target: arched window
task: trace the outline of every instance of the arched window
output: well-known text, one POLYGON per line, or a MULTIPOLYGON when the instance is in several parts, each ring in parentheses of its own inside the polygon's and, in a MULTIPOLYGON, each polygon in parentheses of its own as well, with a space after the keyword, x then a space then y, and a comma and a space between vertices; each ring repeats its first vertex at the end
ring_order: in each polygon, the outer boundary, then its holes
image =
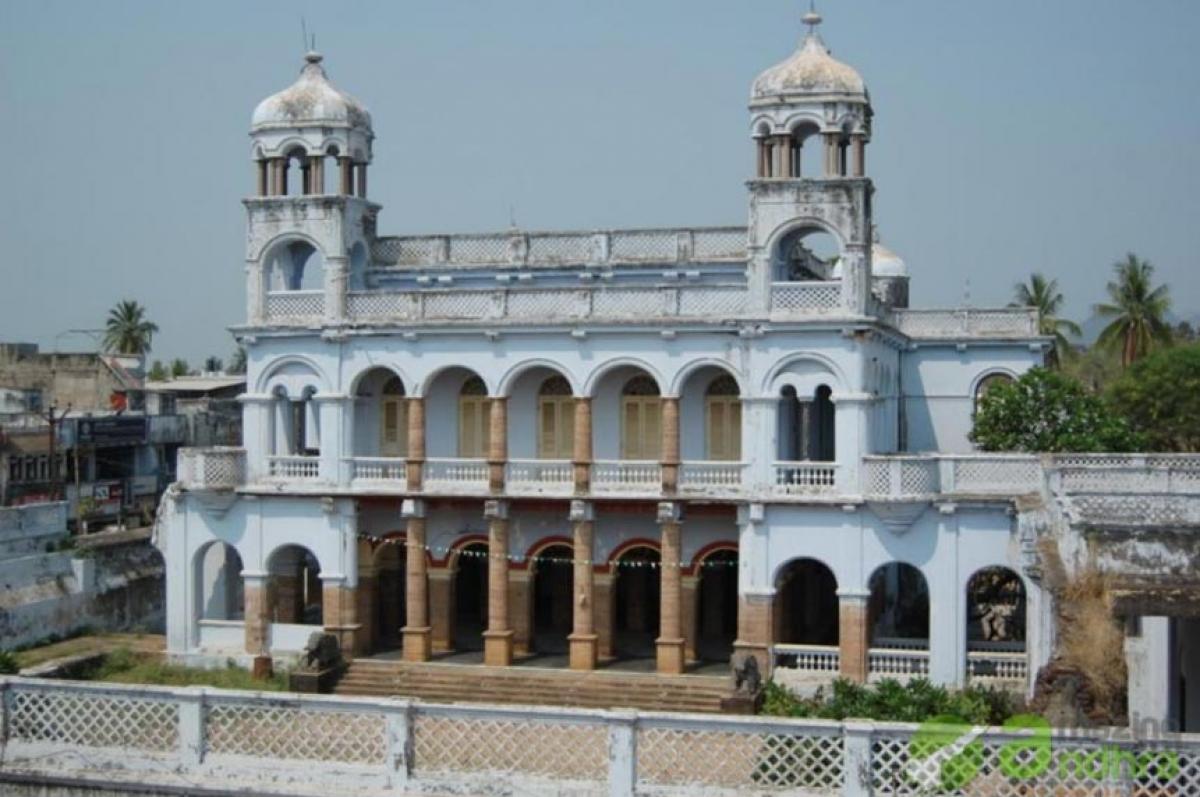
POLYGON ((489 408, 486 385, 479 376, 473 376, 464 383, 459 395, 459 439, 458 443, 459 457, 477 459, 487 457, 490 437, 489 408))
POLYGON ((302 148, 297 147, 289 151, 285 156, 282 166, 283 172, 281 176, 282 180, 281 195, 296 196, 310 193, 311 181, 311 170, 307 156, 302 148))
POLYGON ((930 606, 928 585, 924 576, 918 569, 906 563, 891 562, 876 569, 869 581, 870 596, 868 607, 872 647, 908 649, 928 649, 930 622, 930 606))
POLYGON ((973 403, 974 411, 978 411, 981 401, 991 390, 1000 385, 1012 384, 1015 380, 1010 375, 1003 373, 994 373, 986 376, 979 381, 976 388, 973 403))
POLYGON ((738 385, 732 377, 726 374, 719 377, 710 384, 706 392, 706 459, 713 461, 736 461, 741 459, 741 406, 738 385))
POLYGON ((832 401, 832 390, 826 385, 819 385, 811 399, 801 399, 793 387, 787 385, 782 389, 777 411, 777 453, 780 461, 832 462, 836 460, 835 427, 835 407, 832 401))
POLYGON ((622 391, 622 414, 621 418, 622 432, 621 458, 627 460, 660 460, 662 436, 661 429, 662 402, 659 390, 653 379, 644 374, 628 380, 622 391))
POLYGON ((539 389, 538 402, 538 456, 542 459, 572 459, 574 452, 574 416, 575 404, 570 385, 563 376, 554 376, 545 380, 539 389))
POLYGON ((407 406, 403 384, 399 378, 393 376, 383 385, 381 402, 380 447, 381 455, 385 457, 404 457, 407 452, 407 406))
POLYGON ((775 248, 772 259, 773 280, 779 282, 829 281, 834 279, 834 270, 841 256, 841 248, 836 237, 824 230, 812 228, 801 228, 783 236, 775 248))

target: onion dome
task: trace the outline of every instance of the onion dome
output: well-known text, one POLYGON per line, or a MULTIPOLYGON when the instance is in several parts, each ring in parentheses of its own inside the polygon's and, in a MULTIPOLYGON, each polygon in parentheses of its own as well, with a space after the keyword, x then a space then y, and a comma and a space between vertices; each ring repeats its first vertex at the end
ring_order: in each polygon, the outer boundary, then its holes
POLYGON ((310 52, 305 57, 306 62, 296 82, 286 89, 263 100, 255 109, 252 119, 252 131, 274 128, 331 127, 371 130, 371 117, 365 106, 356 99, 333 86, 321 65, 323 58, 320 53, 310 52))
POLYGON ((868 94, 864 81, 856 70, 833 57, 816 30, 821 21, 821 16, 811 12, 803 18, 810 29, 799 48, 791 57, 761 74, 753 84, 752 100, 756 102, 807 95, 836 95, 842 98, 867 102, 868 94))
MULTIPOLYGON (((910 276, 907 265, 902 258, 882 244, 876 242, 872 247, 872 276, 887 278, 906 278, 910 276)), ((841 279, 843 275, 842 261, 839 259, 832 268, 831 279, 841 279)))

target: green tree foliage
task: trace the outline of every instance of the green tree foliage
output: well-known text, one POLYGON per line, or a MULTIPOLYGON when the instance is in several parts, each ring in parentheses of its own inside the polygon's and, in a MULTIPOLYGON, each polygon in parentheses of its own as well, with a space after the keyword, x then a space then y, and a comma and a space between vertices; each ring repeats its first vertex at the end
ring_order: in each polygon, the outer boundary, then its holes
POLYGON ((1142 441, 1131 429, 1127 421, 1113 410, 1101 397, 1091 394, 1077 381, 1062 374, 1035 367, 1015 382, 996 384, 981 397, 976 412, 971 439, 986 451, 1039 452, 1116 452, 1136 450, 1142 441))
POLYGON ((134 300, 123 300, 113 307, 108 314, 103 342, 107 351, 118 354, 142 355, 149 352, 154 334, 158 332, 158 326, 147 319, 145 313, 145 308, 134 300))
POLYGON ((1124 373, 1118 353, 1109 348, 1094 345, 1079 352, 1061 364, 1061 372, 1080 382, 1092 393, 1102 393, 1124 373))
POLYGON ((215 356, 210 356, 204 360, 203 371, 207 373, 219 373, 223 371, 224 365, 221 359, 215 356))
POLYGON ((1064 301, 1063 293, 1059 290, 1057 280, 1046 278, 1042 273, 1032 273, 1028 283, 1018 283, 1014 289, 1014 300, 1009 306, 1014 307, 1032 307, 1038 312, 1040 334, 1054 338, 1054 345, 1049 358, 1052 363, 1060 363, 1071 351, 1071 342, 1067 336, 1079 337, 1082 333, 1079 325, 1072 321, 1058 317, 1064 301))
POLYGON ((171 378, 178 378, 186 376, 190 374, 190 368, 185 359, 177 358, 170 363, 170 372, 171 378))
POLYGON ((764 697, 763 714, 775 716, 844 720, 852 718, 902 722, 921 722, 940 715, 953 715, 973 724, 999 725, 1012 715, 1014 707, 1011 697, 1003 691, 973 687, 953 692, 919 677, 904 684, 888 679, 873 685, 864 686, 842 679, 835 680, 827 695, 822 687, 811 698, 800 698, 782 686, 768 682, 764 697))
POLYGON ((244 375, 247 370, 247 355, 244 347, 239 346, 235 351, 231 358, 228 373, 236 375, 244 375))
POLYGON ((160 382, 168 380, 170 375, 167 369, 161 360, 155 360, 147 374, 148 381, 160 382))
POLYGON ((1171 452, 1200 452, 1200 345, 1192 344, 1163 350, 1133 364, 1122 377, 1111 386, 1109 394, 1112 405, 1128 419, 1132 427, 1144 437, 1148 450, 1171 452))
POLYGON ((1172 330, 1165 318, 1171 304, 1168 285, 1152 286, 1154 267, 1130 252, 1126 259, 1114 265, 1116 279, 1106 284, 1110 302, 1096 305, 1095 310, 1098 315, 1112 320, 1101 332, 1097 342, 1099 346, 1120 350, 1122 365, 1126 367, 1149 353, 1156 344, 1169 345, 1172 341, 1172 330))

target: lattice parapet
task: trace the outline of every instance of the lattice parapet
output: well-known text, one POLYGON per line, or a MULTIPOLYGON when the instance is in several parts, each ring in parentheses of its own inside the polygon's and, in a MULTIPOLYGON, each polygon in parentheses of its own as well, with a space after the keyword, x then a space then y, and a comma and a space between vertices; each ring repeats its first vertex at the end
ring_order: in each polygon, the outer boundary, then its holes
POLYGON ((810 282, 776 283, 771 286, 771 310, 773 314, 788 315, 808 315, 833 313, 841 308, 841 297, 842 289, 840 280, 831 282, 810 282))
POLYGON ((106 748, 169 752, 178 747, 178 707, 170 698, 140 697, 130 691, 110 692, 103 690, 59 690, 28 688, 14 691, 8 699, 8 738, 13 741, 46 744, 70 748, 106 748))
POLYGON ((608 779, 608 734, 605 725, 586 724, 540 717, 534 714, 490 717, 460 713, 436 714, 421 712, 414 719, 414 772, 418 777, 431 775, 488 777, 518 775, 559 780, 600 782, 608 779))
POLYGON ((672 787, 678 789, 725 789, 742 791, 841 795, 845 784, 843 739, 834 728, 827 733, 808 727, 796 727, 765 732, 732 726, 724 728, 680 723, 658 723, 642 722, 637 733, 638 779, 641 787, 672 787))
POLYGON ((911 309, 893 309, 890 318, 896 329, 912 338, 925 339, 992 338, 1030 338, 1039 336, 1036 311, 1024 308, 1003 308, 999 309, 921 310, 911 309))
POLYGON ((180 482, 186 489, 197 490, 231 490, 243 485, 246 480, 246 450, 239 448, 216 447, 214 448, 201 448, 181 449, 178 454, 178 477, 180 482))
POLYGON ((288 706, 284 700, 276 703, 245 704, 220 702, 208 707, 205 721, 208 753, 300 761, 323 761, 357 764, 383 764, 386 756, 386 718, 378 712, 339 710, 321 710, 316 706, 288 706))

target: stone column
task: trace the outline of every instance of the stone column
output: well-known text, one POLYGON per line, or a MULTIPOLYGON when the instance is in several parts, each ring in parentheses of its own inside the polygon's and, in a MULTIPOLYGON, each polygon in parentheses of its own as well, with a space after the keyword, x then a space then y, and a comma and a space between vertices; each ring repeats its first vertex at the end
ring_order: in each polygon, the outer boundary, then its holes
POLYGON ((583 496, 590 491, 590 472, 593 455, 592 442, 592 416, 591 397, 578 397, 575 401, 573 455, 575 492, 583 496))
POLYGON ((349 156, 343 156, 338 158, 338 162, 340 167, 340 194, 344 196, 349 196, 353 195, 353 164, 349 156))
POLYGON ((443 567, 430 569, 428 573, 430 633, 430 646, 433 652, 443 653, 453 650, 453 620, 455 608, 453 585, 453 574, 451 570, 443 567))
POLYGON ((615 596, 614 573, 611 569, 603 573, 593 573, 593 591, 594 599, 593 606, 594 630, 596 635, 597 655, 598 660, 610 660, 614 657, 613 646, 614 624, 614 600, 615 596))
POLYGON ((513 651, 513 633, 509 626, 509 610, 508 507, 505 501, 490 500, 485 503, 485 515, 489 520, 488 563, 488 627, 484 634, 485 651, 484 662, 487 666, 511 666, 513 651))
MULTIPOLYGON (((366 655, 374 651, 377 638, 381 636, 383 629, 376 628, 376 605, 381 596, 380 576, 373 564, 364 562, 360 559, 356 597, 356 615, 359 625, 359 632, 356 636, 356 655, 366 655)), ((382 593, 385 601, 387 593, 382 593)))
POLYGON ((296 574, 272 575, 269 580, 268 595, 268 610, 271 622, 283 624, 294 624, 300 621, 303 614, 303 586, 300 582, 300 576, 296 574))
POLYGON ((685 660, 689 662, 698 661, 697 643, 699 623, 698 619, 699 597, 699 586, 700 580, 698 575, 689 575, 681 577, 681 613, 682 635, 684 639, 684 652, 685 660))
POLYGON ((591 670, 596 668, 598 654, 598 636, 595 632, 596 589, 595 591, 593 556, 594 546, 594 510, 592 505, 584 501, 571 501, 570 516, 573 527, 573 621, 572 634, 568 637, 570 654, 570 668, 577 670, 591 670))
POLYGON ((853 177, 865 177, 865 153, 866 137, 862 134, 855 134, 852 138, 852 158, 851 165, 853 177))
POLYGON ((681 552, 681 505, 665 501, 658 506, 658 518, 661 528, 661 553, 660 620, 659 637, 656 641, 657 655, 657 671, 661 674, 682 674, 684 667, 684 641, 682 633, 681 610, 682 601, 680 564, 681 552))
POLYGON ((839 625, 840 673, 842 677, 857 683, 866 683, 868 675, 868 657, 870 638, 870 631, 868 621, 868 607, 869 593, 863 592, 839 591, 839 625))
POLYGON ((532 587, 533 569, 509 570, 509 626, 512 632, 513 656, 524 657, 529 655, 532 647, 533 623, 532 587))
POLYGON ((756 176, 759 178, 764 178, 768 176, 767 159, 768 147, 766 138, 758 138, 756 141, 756 153, 757 157, 756 176))
POLYGON ((269 191, 269 161, 265 159, 260 159, 256 161, 256 186, 257 196, 262 197, 267 196, 269 191))
POLYGON ((322 598, 324 631, 336 635, 344 658, 352 658, 355 654, 355 640, 360 628, 357 622, 355 588, 347 585, 343 577, 329 578, 322 577, 322 598))
POLYGON ((420 397, 407 398, 407 454, 406 461, 407 489, 412 492, 420 492, 423 488, 423 468, 426 456, 425 407, 424 398, 420 397))
POLYGON ((288 192, 287 178, 288 166, 287 160, 283 158, 272 159, 275 165, 275 195, 280 196, 285 196, 288 192))
POLYGON ((432 649, 432 633, 428 600, 431 591, 428 584, 428 562, 426 554, 427 537, 425 504, 422 500, 406 499, 402 505, 402 513, 407 519, 406 548, 406 616, 403 631, 403 656, 406 661, 422 662, 430 660, 432 649))
POLYGON ((790 136, 779 137, 779 146, 782 152, 780 177, 783 179, 791 179, 793 172, 793 155, 792 140, 790 136))
POLYGON ((490 400, 489 411, 489 442, 488 453, 489 475, 489 488, 494 493, 502 493, 504 489, 505 475, 505 468, 507 460, 507 400, 503 397, 495 397, 490 400))
POLYGON ((256 659, 265 658, 269 664, 269 638, 270 614, 269 577, 265 574, 252 574, 242 571, 243 587, 245 652, 256 659))
POLYGON ((738 632, 734 647, 734 667, 749 657, 758 659, 758 669, 764 679, 769 678, 771 664, 769 651, 774 639, 773 608, 775 592, 772 588, 762 590, 744 590, 739 594, 738 609, 738 632))
POLYGON ((318 155, 310 157, 310 178, 309 193, 316 195, 324 194, 324 158, 318 155))
POLYGON ((661 443, 662 489, 665 494, 672 495, 677 491, 680 459, 679 397, 664 397, 661 401, 662 422, 661 427, 662 438, 661 443))
POLYGON ((836 133, 824 133, 825 151, 825 177, 834 177, 838 176, 838 170, 836 161, 837 157, 838 146, 836 133))

